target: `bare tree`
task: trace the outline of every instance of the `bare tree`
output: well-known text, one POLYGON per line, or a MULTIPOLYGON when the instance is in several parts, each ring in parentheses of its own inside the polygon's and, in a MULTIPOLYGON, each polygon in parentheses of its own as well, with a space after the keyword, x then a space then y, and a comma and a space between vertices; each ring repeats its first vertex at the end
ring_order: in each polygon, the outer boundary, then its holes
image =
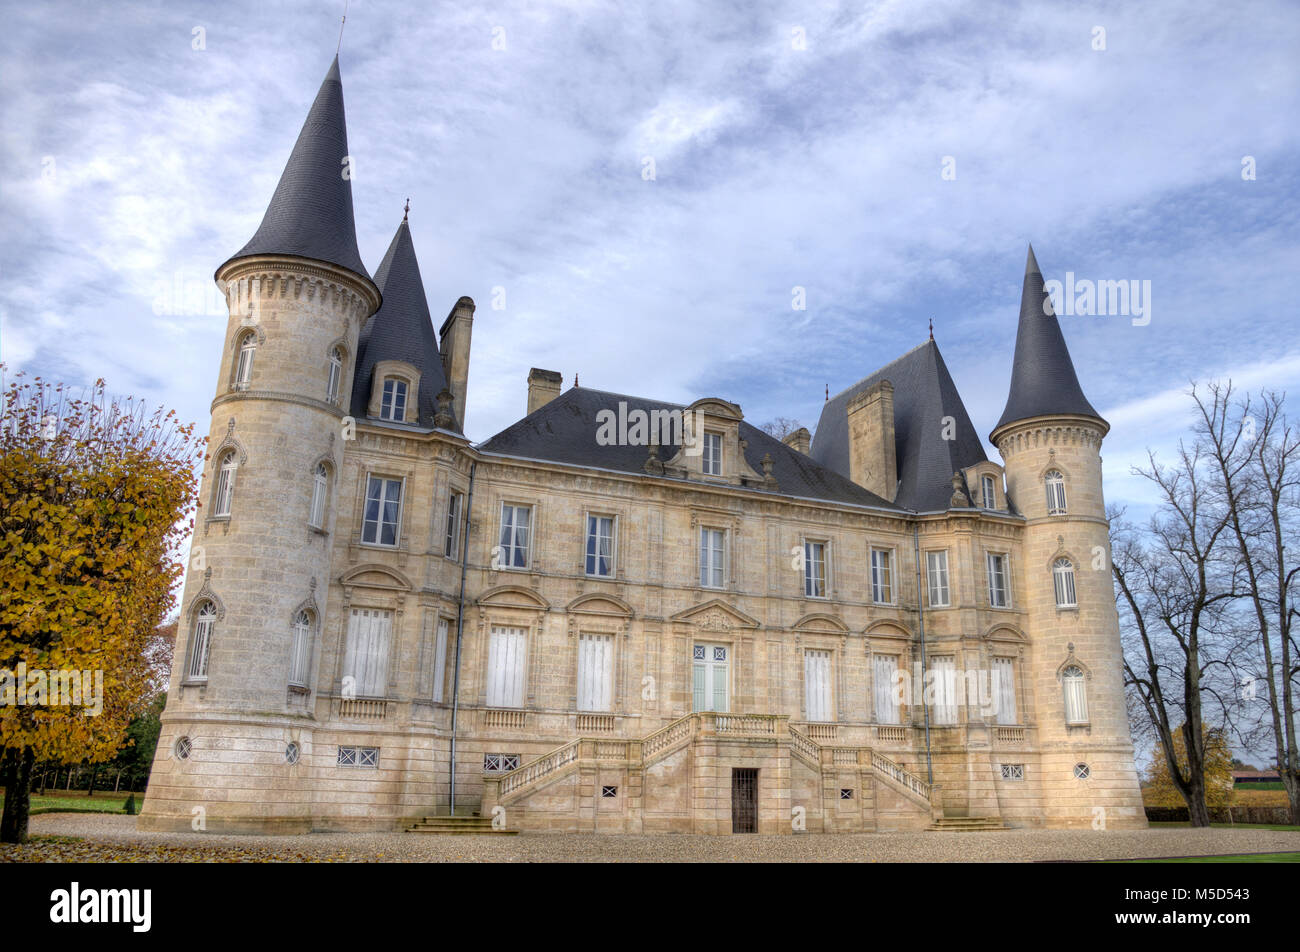
POLYGON ((759 429, 780 441, 803 426, 798 420, 784 417, 777 417, 772 420, 761 425, 759 429))

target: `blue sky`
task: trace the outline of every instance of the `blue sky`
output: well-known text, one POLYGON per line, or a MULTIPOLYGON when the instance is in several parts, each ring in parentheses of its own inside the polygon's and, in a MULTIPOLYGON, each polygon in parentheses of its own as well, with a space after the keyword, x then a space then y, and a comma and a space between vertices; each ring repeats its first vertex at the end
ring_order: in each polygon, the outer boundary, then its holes
MULTIPOLYGON (((1168 452, 1190 420, 1181 393, 1189 380, 1230 375, 1240 386, 1298 389, 1300 346, 1295 337, 1300 177, 1300 21, 1295 4, 736 3, 401 4, 354 0, 341 51, 360 251, 374 269, 411 198, 412 231, 435 321, 464 293, 477 301, 466 428, 479 441, 522 416, 529 367, 555 369, 587 386, 683 402, 714 395, 738 402, 753 423, 784 415, 814 425, 822 400, 926 339, 928 319, 978 430, 987 436, 1005 400, 1027 241, 1048 277, 1151 281, 1151 323, 1135 327, 1127 316, 1061 317, 1085 393, 1114 427, 1105 447, 1108 499, 1141 507, 1148 493, 1127 471, 1151 447, 1168 452), (793 287, 806 288, 807 310, 791 308, 793 287), (1253 156, 1256 179, 1242 179, 1243 157, 1253 156), (505 309, 492 309, 495 287, 505 288, 505 309), (643 178, 644 157, 654 157, 655 180, 643 178)), ((4 4, 0 213, 0 356, 9 366, 80 385, 103 375, 110 389, 164 403, 206 427, 225 319, 213 306, 212 271, 252 236, 335 49, 342 3, 4 4)))

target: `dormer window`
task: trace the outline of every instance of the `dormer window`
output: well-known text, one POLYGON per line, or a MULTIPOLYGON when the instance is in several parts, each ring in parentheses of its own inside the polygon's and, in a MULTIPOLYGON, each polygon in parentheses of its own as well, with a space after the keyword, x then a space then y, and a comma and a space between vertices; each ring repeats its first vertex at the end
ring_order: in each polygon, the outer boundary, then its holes
POLYGON ((405 416, 407 396, 407 381, 397 378, 391 377, 384 380, 380 413, 380 419, 401 422, 405 422, 405 416))
POLYGON ((703 449, 702 470, 705 475, 722 475, 722 433, 705 432, 703 438, 703 449))
POLYGON ((992 475, 984 475, 981 480, 983 503, 983 508, 991 510, 996 509, 995 481, 992 475))

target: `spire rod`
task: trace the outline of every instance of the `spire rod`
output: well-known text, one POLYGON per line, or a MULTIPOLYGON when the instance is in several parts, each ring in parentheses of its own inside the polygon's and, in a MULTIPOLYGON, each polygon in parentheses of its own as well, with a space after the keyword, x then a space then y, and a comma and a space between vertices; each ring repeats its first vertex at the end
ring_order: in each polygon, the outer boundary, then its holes
POLYGON ((407 222, 409 213, 409 197, 407 197, 404 208, 404 213, 403 222, 407 222))
POLYGON ((829 399, 829 386, 827 382, 825 385, 825 399, 828 403, 829 399))
POLYGON ((350 0, 345 0, 345 7, 341 22, 338 43, 336 50, 336 57, 341 50, 341 43, 346 22, 346 14, 350 0))
POLYGON ((933 324, 933 320, 934 319, 930 318, 929 323, 929 337, 930 341, 934 341, 933 324))

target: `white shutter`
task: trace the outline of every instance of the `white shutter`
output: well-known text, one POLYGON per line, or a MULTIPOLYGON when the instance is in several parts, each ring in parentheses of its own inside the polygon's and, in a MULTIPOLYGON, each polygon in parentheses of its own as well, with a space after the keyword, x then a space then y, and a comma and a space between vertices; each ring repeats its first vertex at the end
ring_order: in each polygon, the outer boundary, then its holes
POLYGON ((611 684, 612 638, 607 635, 581 634, 579 642, 578 677, 578 709, 582 711, 607 711, 611 709, 611 684))
POLYGON ((1013 669, 1013 660, 1009 658, 995 658, 993 666, 994 684, 993 689, 997 704, 997 723, 1007 725, 1017 724, 1016 700, 1013 669))
POLYGON ((1067 723, 1074 724, 1087 723, 1088 715, 1084 677, 1079 669, 1071 667, 1065 674, 1063 681, 1066 719, 1067 723))
POLYGON ((391 633, 391 612, 368 609, 353 609, 351 614, 343 675, 353 677, 356 694, 362 697, 385 697, 391 633))
POLYGON ((830 651, 808 650, 805 653, 805 676, 806 716, 809 721, 831 721, 830 651))
POLYGON ((935 657, 933 673, 935 722, 939 724, 953 724, 957 723, 956 677, 955 660, 953 656, 935 657))
POLYGON ((523 629, 500 627, 492 628, 489 652, 487 703, 491 707, 517 708, 523 705, 526 637, 523 629))
POLYGON ((708 668, 704 663, 697 662, 693 663, 693 711, 702 711, 707 710, 707 690, 706 679, 708 668))
POLYGON ((442 701, 444 696, 444 688, 447 644, 449 629, 449 624, 446 618, 439 618, 437 622, 435 643, 432 661, 432 685, 431 698, 436 702, 442 701))
POLYGON ((894 680, 897 669, 897 658, 894 656, 873 654, 873 692, 876 723, 882 724, 899 724, 899 708, 895 694, 894 680))

